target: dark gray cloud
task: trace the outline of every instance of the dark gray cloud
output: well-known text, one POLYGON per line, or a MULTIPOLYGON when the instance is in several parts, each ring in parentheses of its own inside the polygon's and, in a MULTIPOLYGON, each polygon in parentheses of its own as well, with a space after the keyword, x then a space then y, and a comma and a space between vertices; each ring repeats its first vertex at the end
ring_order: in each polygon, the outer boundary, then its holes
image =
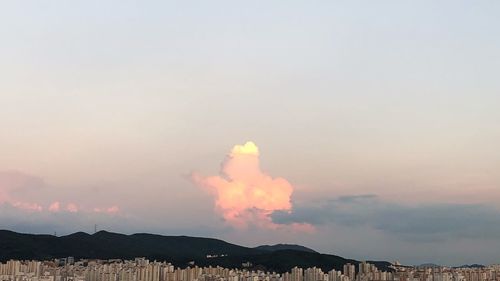
POLYGON ((500 211, 490 206, 478 204, 431 204, 412 206, 406 206, 401 204, 385 202, 371 194, 365 195, 345 196, 310 205, 296 205, 291 213, 283 212, 273 212, 272 217, 273 221, 280 224, 301 223, 309 223, 315 225, 335 224, 352 227, 367 226, 402 239, 412 241, 438 241, 453 238, 494 239, 500 239, 500 211))
POLYGON ((345 202, 345 203, 352 202, 365 199, 376 199, 377 197, 377 195, 373 194, 360 194, 362 195, 357 195, 341 196, 336 199, 336 201, 345 202))

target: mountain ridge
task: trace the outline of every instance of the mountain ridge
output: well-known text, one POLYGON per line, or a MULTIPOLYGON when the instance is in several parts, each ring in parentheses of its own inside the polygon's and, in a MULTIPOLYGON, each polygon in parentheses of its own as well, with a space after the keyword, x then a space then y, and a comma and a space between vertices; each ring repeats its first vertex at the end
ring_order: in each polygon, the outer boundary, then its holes
MULTIPOLYGON (((151 260, 167 261, 179 267, 185 267, 191 262, 201 266, 217 265, 232 268, 241 268, 243 263, 250 263, 256 268, 279 272, 289 271, 293 266, 306 267, 318 266, 327 272, 332 269, 341 270, 344 264, 349 263, 357 265, 359 261, 338 256, 318 253, 308 248, 299 245, 279 244, 271 246, 267 245, 252 248, 229 243, 219 239, 213 238, 182 236, 169 236, 145 233, 139 233, 128 235, 104 231, 93 234, 78 232, 64 236, 57 236, 41 234, 26 234, 5 230, 0 230, 0 261, 5 261, 10 259, 27 260, 48 260, 71 256, 77 259, 133 259, 137 257, 145 257, 151 260)), ((373 262, 381 270, 389 270, 390 263, 382 261, 373 262)))
POLYGON ((291 244, 277 244, 273 245, 263 245, 255 247, 253 248, 257 249, 269 251, 288 250, 293 250, 309 252, 314 253, 318 253, 317 251, 301 245, 291 244))

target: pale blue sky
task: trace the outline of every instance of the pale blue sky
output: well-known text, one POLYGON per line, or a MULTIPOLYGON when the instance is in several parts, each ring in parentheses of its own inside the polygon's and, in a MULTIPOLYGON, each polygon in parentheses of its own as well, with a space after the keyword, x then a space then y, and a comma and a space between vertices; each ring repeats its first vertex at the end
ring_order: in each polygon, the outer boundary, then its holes
MULTIPOLYGON (((4 211, 4 228, 45 232, 69 232, 91 227, 93 219, 112 230, 129 232, 140 231, 215 236, 248 245, 278 242, 300 243, 353 258, 398 259, 408 263, 431 262, 449 263, 498 262, 500 232, 486 237, 480 233, 465 237, 408 242, 408 238, 372 225, 350 226, 331 219, 313 235, 271 233, 267 230, 235 230, 222 222, 211 196, 202 192, 186 178, 192 170, 208 175, 217 174, 221 161, 232 146, 252 139, 260 148, 262 168, 270 175, 285 177, 295 188, 293 200, 299 207, 296 214, 326 197, 333 201, 341 196, 377 194, 378 209, 420 214, 418 206, 431 204, 433 210, 442 210, 441 203, 455 210, 464 204, 476 204, 495 217, 500 196, 500 81, 500 1, 80 1, 0 1, 0 169, 0 195, 45 205, 54 201, 73 202, 89 207, 118 205, 123 220, 141 221, 135 229, 106 218, 81 218, 83 225, 57 225, 58 219, 45 214, 41 225, 23 221, 17 210, 4 211), (18 192, 12 183, 19 177, 41 179, 18 192)), ((322 214, 336 214, 333 208, 322 214)))

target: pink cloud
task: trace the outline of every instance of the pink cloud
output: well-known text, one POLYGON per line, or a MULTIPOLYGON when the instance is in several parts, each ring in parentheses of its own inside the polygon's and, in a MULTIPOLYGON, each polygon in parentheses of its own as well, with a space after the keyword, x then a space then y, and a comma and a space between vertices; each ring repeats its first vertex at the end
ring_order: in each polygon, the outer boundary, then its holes
POLYGON ((60 203, 58 202, 54 202, 49 206, 48 210, 51 212, 59 212, 60 210, 60 203))
MULTIPOLYGON (((293 192, 293 187, 285 178, 274 178, 261 171, 259 163, 259 148, 252 142, 248 142, 244 145, 236 145, 227 156, 221 167, 220 175, 216 176, 204 177, 194 174, 192 175, 192 179, 197 185, 205 188, 214 195, 216 209, 228 223, 238 228, 245 228, 250 224, 265 228, 275 229, 282 227, 273 223, 270 216, 274 211, 290 211, 292 207, 291 200, 291 196, 293 192)), ((301 231, 301 226, 296 228, 301 231)))
MULTIPOLYGON (((43 198, 41 191, 44 189, 46 190, 51 187, 45 185, 44 181, 40 178, 15 171, 0 171, 0 204, 6 204, 23 211, 34 212, 40 212, 47 211, 51 213, 64 212, 76 213, 79 212, 92 212, 92 208, 85 208, 81 202, 77 203, 72 202, 64 204, 54 198, 46 198, 45 202, 40 202, 41 200, 37 202, 32 202, 31 198, 43 198)), ((118 206, 110 206, 102 209, 101 213, 113 214, 118 213, 120 210, 118 206)), ((51 192, 42 192, 45 196, 51 192)))
POLYGON ((97 207, 92 210, 96 213, 102 213, 115 214, 119 212, 120 210, 121 209, 117 206, 110 206, 112 207, 102 208, 97 208, 97 207))
POLYGON ((106 212, 111 214, 119 212, 119 210, 120 210, 118 206, 113 206, 108 208, 107 207, 106 212))
POLYGON ((1 185, 0 186, 0 203, 3 203, 7 201, 7 195, 5 191, 3 189, 1 185))
POLYGON ((26 210, 26 211, 39 212, 43 211, 43 207, 35 203, 23 202, 12 202, 11 205, 19 209, 26 210))
POLYGON ((0 171, 0 203, 8 203, 13 206, 17 208, 28 210, 40 210, 41 206, 35 203, 30 203, 31 200, 23 200, 20 194, 41 188, 43 185, 43 181, 36 177, 31 176, 15 171, 0 171))
POLYGON ((74 203, 69 203, 68 205, 67 203, 66 209, 68 212, 75 213, 79 211, 79 210, 78 206, 74 203))

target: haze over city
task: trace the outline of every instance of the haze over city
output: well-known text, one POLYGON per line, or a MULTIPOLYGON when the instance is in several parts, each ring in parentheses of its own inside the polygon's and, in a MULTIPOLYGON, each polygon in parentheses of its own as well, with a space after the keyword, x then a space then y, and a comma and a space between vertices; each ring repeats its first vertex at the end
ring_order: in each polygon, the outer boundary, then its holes
POLYGON ((251 247, 264 244, 288 243, 304 245, 320 252, 364 260, 397 260, 405 264, 435 263, 449 265, 500 263, 500 79, 500 1, 98 1, 81 1, 3 1, 0 10, 0 228, 27 233, 66 235, 78 231, 91 233, 96 229, 129 234, 142 233, 212 237, 251 247))

